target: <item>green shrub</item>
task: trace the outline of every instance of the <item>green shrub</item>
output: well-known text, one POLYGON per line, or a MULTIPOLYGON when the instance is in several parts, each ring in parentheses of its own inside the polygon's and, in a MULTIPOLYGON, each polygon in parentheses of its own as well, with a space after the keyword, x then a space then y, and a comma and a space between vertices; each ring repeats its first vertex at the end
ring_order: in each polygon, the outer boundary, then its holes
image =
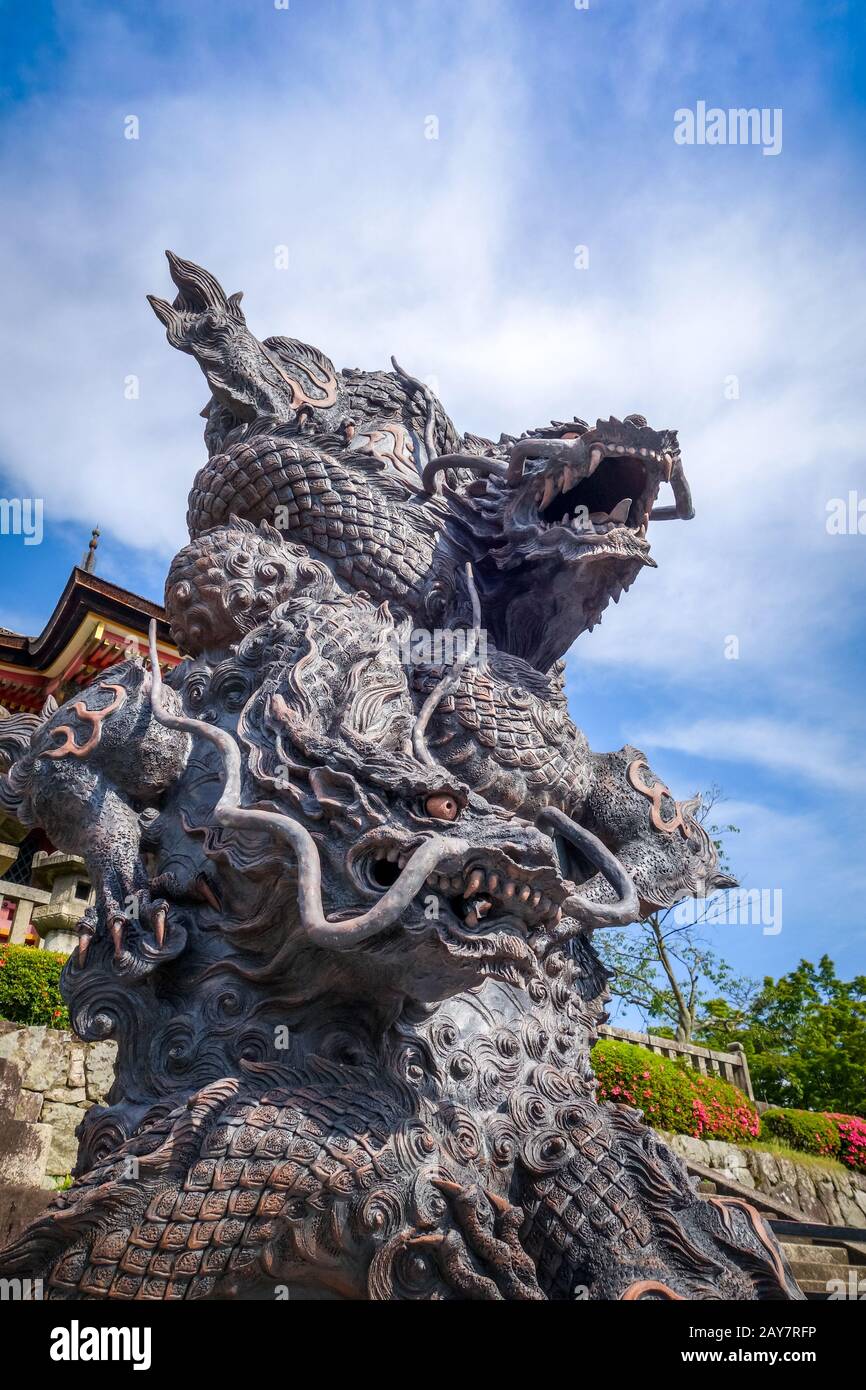
POLYGON ((0 1018, 24 1025, 46 1025, 53 1028, 70 1028, 69 1015, 59 990, 59 977, 66 959, 63 954, 23 946, 3 945, 0 949, 0 1018))
POLYGON ((765 1111, 762 1117, 762 1128, 764 1132, 780 1140, 795 1150, 820 1156, 836 1158, 839 1154, 840 1138, 837 1126, 829 1117, 821 1113, 789 1108, 778 1108, 765 1111))
POLYGON ((814 1112, 788 1108, 779 1108, 766 1111, 763 1117, 763 1126, 766 1131, 800 1152, 837 1159, 849 1168, 866 1172, 866 1121, 860 1117, 831 1112, 814 1112))
POLYGON ((647 1122, 657 1128, 694 1136, 739 1142, 749 1141, 760 1133, 760 1121, 756 1109, 741 1090, 719 1078, 702 1075, 683 1061, 672 1061, 633 1044, 605 1038, 599 1041, 592 1053, 593 1066, 599 1081, 599 1099, 632 1104, 643 1112, 647 1122))

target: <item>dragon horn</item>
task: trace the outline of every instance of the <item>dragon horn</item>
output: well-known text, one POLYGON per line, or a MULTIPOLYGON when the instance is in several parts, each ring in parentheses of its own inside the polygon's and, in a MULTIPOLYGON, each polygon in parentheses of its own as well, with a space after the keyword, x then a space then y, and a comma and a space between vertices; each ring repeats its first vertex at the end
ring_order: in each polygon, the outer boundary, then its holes
POLYGON ((165 300, 149 293, 146 297, 158 318, 169 333, 180 328, 180 314, 165 300))
POLYGON ((172 279, 179 290, 173 306, 176 310, 202 312, 210 308, 232 313, 237 317, 243 318, 239 305, 239 295, 227 296, 216 278, 203 268, 190 261, 184 260, 167 249, 166 254, 172 279))
POLYGON ((507 472, 504 464, 488 458, 470 454, 457 453, 437 456, 427 463, 422 474, 422 484, 426 493, 431 494, 436 490, 436 475, 451 468, 465 468, 476 472, 484 476, 498 475, 504 478, 507 472))

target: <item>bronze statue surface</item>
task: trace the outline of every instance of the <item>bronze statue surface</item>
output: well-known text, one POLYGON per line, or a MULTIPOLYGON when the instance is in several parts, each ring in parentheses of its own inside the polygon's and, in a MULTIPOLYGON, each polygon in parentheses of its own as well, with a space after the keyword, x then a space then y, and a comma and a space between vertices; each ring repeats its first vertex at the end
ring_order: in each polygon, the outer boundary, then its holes
POLYGON ((629 1107, 598 1103, 590 1056, 609 991, 592 932, 727 883, 692 801, 676 802, 636 747, 596 755, 567 713, 560 659, 652 561, 647 529, 655 521, 693 515, 676 432, 651 429, 643 418, 561 422, 496 442, 458 432, 429 388, 403 371, 336 370, 322 351, 290 338, 255 339, 239 306, 205 270, 169 254, 175 301, 150 300, 172 344, 196 357, 210 385, 205 434, 209 457, 189 493, 189 542, 172 561, 166 584, 166 613, 185 660, 164 679, 156 660, 123 662, 63 707, 0 721, 0 807, 85 859, 97 893, 62 985, 79 1036, 118 1040, 118 1070, 108 1105, 87 1111, 73 1184, 0 1258, 0 1274, 41 1276, 50 1299, 274 1298, 437 1299, 792 1299, 800 1296, 775 1239, 748 1204, 698 1197, 682 1164, 629 1107))

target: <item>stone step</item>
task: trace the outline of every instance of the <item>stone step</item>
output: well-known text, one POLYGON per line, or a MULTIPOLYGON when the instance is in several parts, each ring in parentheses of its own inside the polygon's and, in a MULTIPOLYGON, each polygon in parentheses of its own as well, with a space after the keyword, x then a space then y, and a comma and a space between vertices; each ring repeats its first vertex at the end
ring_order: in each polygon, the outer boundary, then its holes
POLYGON ((847 1283, 850 1268, 847 1264, 843 1265, 831 1265, 805 1262, 803 1263, 791 1263, 792 1272, 796 1280, 801 1286, 806 1282, 819 1281, 825 1286, 829 1281, 840 1281, 847 1283))
POLYGON ((807 1298, 818 1300, 819 1299, 826 1300, 828 1296, 826 1285, 826 1281, 797 1280, 798 1285, 807 1298))
POLYGON ((781 1242, 783 1246, 788 1259, 793 1264, 799 1262, 807 1263, 848 1264, 848 1259, 845 1250, 840 1247, 816 1244, 805 1242, 800 1243, 782 1238, 781 1242))
POLYGON ((798 1286, 807 1298, 811 1301, 831 1301, 858 1302, 866 1298, 866 1281, 852 1282, 845 1280, 841 1291, 835 1283, 828 1290, 828 1280, 808 1280, 798 1280, 798 1286))

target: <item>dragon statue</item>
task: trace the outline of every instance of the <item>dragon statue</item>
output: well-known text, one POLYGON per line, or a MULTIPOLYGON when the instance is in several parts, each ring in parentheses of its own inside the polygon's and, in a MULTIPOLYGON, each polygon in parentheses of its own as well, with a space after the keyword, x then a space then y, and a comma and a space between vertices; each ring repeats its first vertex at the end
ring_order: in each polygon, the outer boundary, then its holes
POLYGON ((697 1194, 683 1166, 630 1107, 598 1103, 590 1056, 608 997, 608 976, 591 944, 594 931, 729 883, 692 801, 677 802, 637 748, 596 755, 567 713, 561 658, 651 561, 648 523, 693 514, 675 432, 652 430, 642 417, 561 423, 495 442, 458 433, 429 388, 405 372, 338 371, 321 351, 291 338, 255 339, 239 306, 206 271, 169 253, 175 300, 150 299, 171 343, 197 358, 212 393, 204 411, 208 456, 189 494, 189 539, 168 570, 165 612, 185 660, 164 678, 151 631, 150 662, 126 660, 60 708, 0 719, 0 807, 85 859, 97 894, 62 979, 77 1034, 118 1040, 118 1065, 108 1104, 86 1112, 73 1184, 0 1255, 0 1274, 41 1277, 49 1299, 795 1299, 801 1296, 771 1232, 748 1203, 697 1194))

